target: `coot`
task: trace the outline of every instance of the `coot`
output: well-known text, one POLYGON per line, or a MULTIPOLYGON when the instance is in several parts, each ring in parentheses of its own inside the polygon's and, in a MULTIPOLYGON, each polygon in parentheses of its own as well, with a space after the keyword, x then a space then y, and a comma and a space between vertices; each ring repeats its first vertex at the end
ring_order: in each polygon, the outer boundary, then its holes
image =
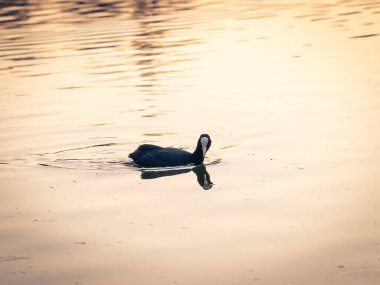
POLYGON ((204 160, 207 151, 211 145, 211 137, 207 134, 202 134, 199 138, 195 151, 191 153, 181 149, 169 147, 165 148, 158 146, 149 144, 145 144, 141 145, 133 152, 128 155, 133 161, 141 166, 146 167, 161 167, 180 166, 190 164, 201 164, 204 160))

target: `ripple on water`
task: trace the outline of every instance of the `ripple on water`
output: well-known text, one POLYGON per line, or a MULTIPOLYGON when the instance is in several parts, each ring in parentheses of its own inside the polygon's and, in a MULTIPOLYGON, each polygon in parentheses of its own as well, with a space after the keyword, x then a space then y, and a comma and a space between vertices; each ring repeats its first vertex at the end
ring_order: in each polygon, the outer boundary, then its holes
POLYGON ((339 279, 342 279, 348 281, 352 281, 356 283, 354 284, 379 284, 380 280, 380 271, 376 270, 362 270, 358 271, 351 271, 340 273, 336 275, 339 279))
MULTIPOLYGON (((189 165, 177 167, 153 168, 145 168, 141 167, 128 158, 128 154, 131 150, 133 148, 131 143, 104 143, 62 150, 46 153, 34 154, 22 159, 24 164, 67 169, 88 170, 115 171, 126 171, 145 170, 156 171, 186 169, 192 169, 196 165, 189 165)), ((215 159, 206 158, 204 165, 214 165, 219 164, 223 161, 219 158, 215 159)), ((148 137, 171 135, 171 133, 155 133, 153 134, 148 134, 148 137)), ((3 164, 7 164, 10 162, 3 162, 3 164)))
POLYGON ((0 262, 9 262, 25 260, 29 260, 31 259, 30 256, 3 256, 5 257, 0 257, 0 262))
POLYGON ((349 37, 352 39, 365 38, 379 36, 379 34, 366 34, 362 35, 355 36, 349 37))

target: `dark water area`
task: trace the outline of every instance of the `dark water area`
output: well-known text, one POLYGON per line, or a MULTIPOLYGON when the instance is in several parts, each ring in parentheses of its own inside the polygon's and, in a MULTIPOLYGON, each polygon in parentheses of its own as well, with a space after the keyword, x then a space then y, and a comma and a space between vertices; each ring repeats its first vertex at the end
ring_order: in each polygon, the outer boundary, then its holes
POLYGON ((0 284, 198 284, 243 284, 374 285, 380 283, 380 201, 378 177, 380 173, 380 1, 338 1, 264 1, 260 0, 216 1, 114 1, 0 0, 0 277, 0 284), (213 142, 203 166, 152 169, 137 167, 127 155, 144 143, 176 147, 192 152, 201 133, 209 133, 213 142))

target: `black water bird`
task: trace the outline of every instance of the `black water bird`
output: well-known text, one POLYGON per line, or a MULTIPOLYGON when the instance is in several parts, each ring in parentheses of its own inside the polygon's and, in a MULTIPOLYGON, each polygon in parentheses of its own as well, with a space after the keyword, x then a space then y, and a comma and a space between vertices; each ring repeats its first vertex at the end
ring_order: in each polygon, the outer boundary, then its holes
POLYGON ((203 163, 206 153, 211 145, 211 137, 207 134, 202 134, 198 140, 197 146, 194 152, 192 153, 181 149, 169 147, 162 147, 154 145, 149 144, 145 144, 141 145, 133 152, 128 155, 136 163, 141 166, 146 167, 164 167, 181 166, 185 165, 192 164, 198 165, 203 163))

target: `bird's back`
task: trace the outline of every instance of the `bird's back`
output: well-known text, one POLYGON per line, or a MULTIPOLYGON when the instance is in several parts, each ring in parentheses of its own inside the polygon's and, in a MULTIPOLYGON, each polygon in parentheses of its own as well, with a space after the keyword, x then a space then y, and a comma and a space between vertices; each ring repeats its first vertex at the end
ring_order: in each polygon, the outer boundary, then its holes
POLYGON ((137 150, 129 155, 136 163, 142 166, 149 167, 159 167, 178 166, 193 163, 192 158, 192 154, 186 151, 180 149, 174 148, 163 148, 158 146, 145 144, 140 146, 137 150))

